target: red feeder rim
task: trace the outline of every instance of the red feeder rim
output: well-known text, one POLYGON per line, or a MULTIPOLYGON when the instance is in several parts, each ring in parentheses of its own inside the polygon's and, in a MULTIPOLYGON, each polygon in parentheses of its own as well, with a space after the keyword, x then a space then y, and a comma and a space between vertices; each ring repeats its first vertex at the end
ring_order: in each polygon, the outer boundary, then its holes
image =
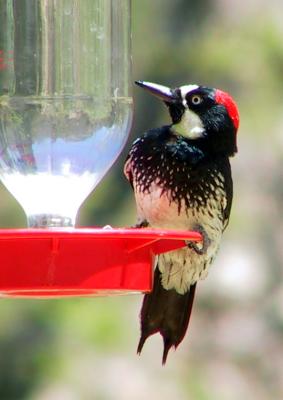
POLYGON ((152 287, 154 257, 159 254, 185 247, 185 240, 196 241, 201 241, 202 237, 198 232, 151 229, 90 229, 86 228, 74 229, 54 229, 0 229, 0 297, 48 297, 87 296, 150 291, 152 287))

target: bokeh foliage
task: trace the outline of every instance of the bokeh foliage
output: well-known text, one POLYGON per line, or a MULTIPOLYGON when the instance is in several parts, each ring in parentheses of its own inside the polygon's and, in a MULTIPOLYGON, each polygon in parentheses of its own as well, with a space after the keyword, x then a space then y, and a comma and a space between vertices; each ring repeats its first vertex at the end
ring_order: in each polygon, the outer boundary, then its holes
MULTIPOLYGON (((135 357, 135 347, 138 336, 138 317, 140 296, 114 298, 37 301, 39 300, 0 300, 0 398, 5 400, 28 399, 40 400, 73 399, 191 399, 198 400, 271 399, 278 400, 283 398, 282 370, 283 308, 282 260, 283 224, 283 175, 282 171, 283 139, 283 98, 282 93, 283 49, 281 16, 283 11, 281 2, 274 0, 268 3, 261 1, 230 2, 206 0, 197 1, 189 0, 133 0, 133 78, 175 86, 186 83, 199 83, 221 88, 232 93, 239 105, 241 116, 241 125, 238 139, 239 153, 233 162, 235 197, 230 226, 227 231, 221 251, 208 279, 199 285, 198 292, 189 335, 176 353, 171 355, 166 369, 160 367, 161 341, 153 337, 146 347, 141 359, 135 357)), ((127 148, 95 193, 88 198, 80 212, 79 223, 84 226, 110 224, 114 226, 125 226, 133 223, 135 216, 134 204, 131 191, 122 174, 122 168, 127 148)), ((135 117, 130 141, 147 129, 169 122, 165 107, 139 89, 134 89, 135 117)), ((0 227, 19 227, 25 224, 24 213, 3 187, 0 194, 0 227)))

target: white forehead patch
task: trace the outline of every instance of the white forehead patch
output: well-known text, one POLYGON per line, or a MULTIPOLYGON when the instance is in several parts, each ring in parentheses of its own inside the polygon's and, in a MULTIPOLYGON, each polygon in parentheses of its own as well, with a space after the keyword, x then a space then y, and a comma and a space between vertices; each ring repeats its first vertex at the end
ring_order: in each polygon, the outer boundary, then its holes
POLYGON ((182 102, 184 106, 184 107, 188 108, 187 103, 185 97, 188 93, 200 87, 197 85, 185 85, 180 87, 181 95, 183 101, 182 102))
POLYGON ((181 86, 180 88, 182 96, 184 96, 188 93, 200 87, 198 86, 200 85, 183 85, 185 86, 181 86))

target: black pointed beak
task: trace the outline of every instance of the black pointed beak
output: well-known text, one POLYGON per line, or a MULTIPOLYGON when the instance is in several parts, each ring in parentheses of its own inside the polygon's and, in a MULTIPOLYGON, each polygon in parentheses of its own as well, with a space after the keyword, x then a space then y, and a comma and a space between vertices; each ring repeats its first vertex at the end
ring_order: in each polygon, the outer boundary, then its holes
POLYGON ((165 86, 149 82, 141 81, 135 81, 135 83, 139 86, 143 88, 153 95, 157 97, 167 103, 171 103, 175 101, 176 97, 173 90, 165 86))

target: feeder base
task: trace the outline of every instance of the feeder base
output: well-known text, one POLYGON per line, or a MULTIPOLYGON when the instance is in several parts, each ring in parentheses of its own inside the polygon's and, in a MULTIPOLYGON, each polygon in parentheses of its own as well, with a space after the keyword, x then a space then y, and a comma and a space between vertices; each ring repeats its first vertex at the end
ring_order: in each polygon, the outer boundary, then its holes
POLYGON ((202 236, 197 232, 142 229, 57 229, 0 229, 0 297, 13 297, 52 298, 76 296, 89 296, 122 294, 151 291, 152 286, 154 257, 159 254, 180 248, 185 246, 185 240, 200 241, 202 236))

